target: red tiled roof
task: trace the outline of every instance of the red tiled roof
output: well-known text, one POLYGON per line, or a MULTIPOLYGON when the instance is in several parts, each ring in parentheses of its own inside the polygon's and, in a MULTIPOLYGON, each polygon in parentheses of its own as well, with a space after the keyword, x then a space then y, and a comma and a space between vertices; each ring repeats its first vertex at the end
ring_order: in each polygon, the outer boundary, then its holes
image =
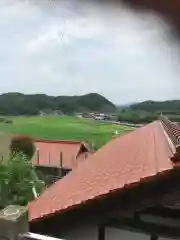
POLYGON ((88 150, 86 147, 83 142, 77 141, 68 141, 60 140, 56 141, 44 140, 36 140, 35 142, 36 150, 37 148, 39 154, 36 153, 33 158, 32 161, 33 164, 47 166, 60 167, 60 152, 62 152, 62 162, 63 168, 70 169, 72 169, 85 159, 86 157, 85 153, 80 151, 83 145, 88 152, 88 150), (39 156, 39 161, 38 158, 38 154, 39 156))
POLYGON ((61 180, 57 182, 48 189, 39 197, 28 205, 29 213, 29 220, 32 221, 63 211, 65 211, 76 206, 80 205, 97 198, 109 194, 113 191, 121 191, 125 186, 140 182, 142 180, 156 175, 161 172, 173 169, 173 164, 171 160, 173 153, 167 140, 167 135, 164 130, 160 121, 157 121, 120 137, 113 139, 90 157, 83 163, 61 180))

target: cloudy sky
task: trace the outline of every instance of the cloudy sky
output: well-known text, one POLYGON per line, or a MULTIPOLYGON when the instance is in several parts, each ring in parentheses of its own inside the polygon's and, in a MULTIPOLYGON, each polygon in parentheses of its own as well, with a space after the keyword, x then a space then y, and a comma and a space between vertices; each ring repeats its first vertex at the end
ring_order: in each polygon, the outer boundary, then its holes
POLYGON ((138 14, 128 9, 121 5, 94 4, 93 1, 64 0, 0 0, 0 92, 12 92, 16 91, 26 93, 46 93, 52 95, 78 95, 93 92, 97 92, 107 97, 115 103, 119 104, 150 99, 158 100, 173 99, 179 98, 179 87, 180 65, 178 56, 180 56, 178 45, 169 37, 168 33, 170 28, 158 17, 151 14, 138 14))

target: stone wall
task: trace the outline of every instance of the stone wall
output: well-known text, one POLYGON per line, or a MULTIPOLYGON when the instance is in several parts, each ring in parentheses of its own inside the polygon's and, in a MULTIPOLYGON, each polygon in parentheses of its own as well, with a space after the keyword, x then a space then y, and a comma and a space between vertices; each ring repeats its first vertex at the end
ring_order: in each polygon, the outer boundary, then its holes
POLYGON ((28 216, 28 215, 27 211, 25 207, 19 206, 10 205, 0 211, 0 240, 18 240, 22 234, 23 234, 29 231, 28 216))

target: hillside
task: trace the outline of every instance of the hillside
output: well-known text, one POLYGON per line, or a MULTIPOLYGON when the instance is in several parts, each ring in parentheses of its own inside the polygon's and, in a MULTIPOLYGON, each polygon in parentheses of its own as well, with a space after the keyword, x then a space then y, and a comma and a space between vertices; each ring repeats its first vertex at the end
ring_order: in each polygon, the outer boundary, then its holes
POLYGON ((161 102, 153 101, 147 101, 139 103, 134 104, 129 107, 133 110, 139 110, 151 112, 163 112, 172 113, 172 114, 180 112, 180 100, 170 100, 161 102))
POLYGON ((95 93, 91 93, 86 95, 80 96, 58 96, 56 97, 43 94, 26 95, 21 93, 8 93, 0 95, 0 115, 33 115, 37 114, 42 110, 60 110, 64 113, 70 113, 82 111, 95 111, 112 112, 116 110, 116 106, 104 97, 100 95, 95 93))

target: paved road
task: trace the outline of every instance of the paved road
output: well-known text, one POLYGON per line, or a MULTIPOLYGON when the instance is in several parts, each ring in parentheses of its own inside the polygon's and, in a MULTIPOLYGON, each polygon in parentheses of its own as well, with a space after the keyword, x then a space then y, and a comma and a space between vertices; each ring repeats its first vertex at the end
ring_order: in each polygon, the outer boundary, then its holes
POLYGON ((113 121, 105 120, 95 120, 93 121, 97 121, 105 123, 109 123, 114 124, 127 126, 135 128, 138 128, 143 126, 143 124, 135 124, 124 122, 113 121))

